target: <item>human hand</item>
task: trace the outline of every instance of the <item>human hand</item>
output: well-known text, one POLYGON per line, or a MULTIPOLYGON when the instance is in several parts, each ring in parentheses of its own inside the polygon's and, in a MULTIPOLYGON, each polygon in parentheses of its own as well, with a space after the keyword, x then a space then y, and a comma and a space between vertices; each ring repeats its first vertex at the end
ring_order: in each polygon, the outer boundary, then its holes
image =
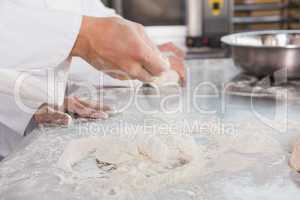
POLYGON ((166 44, 159 45, 159 49, 161 52, 170 53, 171 51, 172 55, 168 56, 170 64, 173 70, 175 70, 179 75, 182 83, 184 84, 186 81, 185 68, 184 63, 185 55, 184 51, 179 48, 172 43, 171 42, 169 43, 164 43, 166 44))
POLYGON ((34 116, 35 120, 38 124, 48 124, 68 126, 72 121, 72 117, 68 114, 66 113, 71 113, 81 118, 100 119, 106 119, 110 116, 107 114, 112 112, 111 108, 106 106, 102 106, 94 102, 81 100, 77 97, 66 97, 62 108, 55 109, 51 107, 48 105, 44 105, 36 112, 34 116))
POLYGON ((34 118, 37 124, 41 125, 46 124, 58 125, 67 126, 72 123, 72 117, 66 113, 53 108, 48 105, 44 105, 34 114, 34 118))
POLYGON ((64 106, 65 112, 71 113, 81 118, 100 119, 106 119, 109 117, 108 112, 112 112, 112 110, 110 107, 106 106, 102 106, 99 104, 95 102, 85 100, 82 100, 75 96, 76 97, 66 97, 64 102, 64 106))
POLYGON ((164 69, 167 68, 168 63, 163 58, 159 50, 146 34, 142 25, 126 20, 120 17, 97 18, 93 17, 84 17, 79 35, 75 45, 71 53, 71 56, 78 56, 82 58, 97 69, 105 72, 113 77, 118 78, 127 76, 127 79, 137 79, 146 82, 151 82, 154 76, 159 76, 164 69))

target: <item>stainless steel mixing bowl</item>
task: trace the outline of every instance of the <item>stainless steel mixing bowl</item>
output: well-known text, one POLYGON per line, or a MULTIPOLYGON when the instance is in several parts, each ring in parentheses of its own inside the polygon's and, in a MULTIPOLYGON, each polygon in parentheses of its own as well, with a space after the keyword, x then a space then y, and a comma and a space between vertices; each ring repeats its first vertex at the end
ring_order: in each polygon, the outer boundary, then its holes
POLYGON ((232 48, 232 56, 235 64, 241 68, 247 73, 258 77, 262 77, 273 74, 276 71, 281 70, 285 72, 288 78, 300 78, 300 30, 281 30, 279 31, 263 31, 240 33, 229 35, 222 38, 222 42, 228 45, 232 48))

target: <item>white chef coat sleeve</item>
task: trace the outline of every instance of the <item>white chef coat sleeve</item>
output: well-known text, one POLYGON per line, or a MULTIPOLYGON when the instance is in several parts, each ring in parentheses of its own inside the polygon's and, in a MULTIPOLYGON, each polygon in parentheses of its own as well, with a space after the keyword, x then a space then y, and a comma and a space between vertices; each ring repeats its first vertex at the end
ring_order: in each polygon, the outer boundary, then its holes
POLYGON ((35 112, 39 109, 41 105, 46 103, 50 105, 61 105, 63 104, 66 86, 67 76, 67 72, 70 65, 70 60, 68 59, 52 70, 36 71, 18 71, 14 69, 0 69, 0 123, 4 124, 5 126, 22 135, 35 112))
POLYGON ((22 7, 8 1, 0 1, 0 53, 1 57, 0 62, 0 68, 36 69, 45 68, 52 68, 57 66, 68 57, 75 42, 81 26, 82 15, 73 13, 43 9, 37 9, 29 7, 22 7))
MULTIPOLYGON (((51 68, 55 70, 55 68, 68 60, 71 51, 77 38, 81 26, 82 18, 81 14, 69 13, 65 11, 51 11, 47 9, 38 9, 16 5, 10 1, 0 1, 0 53, 1 57, 0 62, 0 69, 5 70, 15 70, 19 72, 25 71, 47 69, 51 68)), ((0 86, 1 99, 0 112, 0 122, 4 124, 22 136, 26 128, 33 115, 34 109, 37 109, 39 104, 47 103, 47 97, 39 98, 44 100, 34 102, 35 107, 29 112, 19 107, 15 97, 19 95, 14 91, 10 94, 6 91, 2 91, 0 86)), ((30 79, 28 85, 39 85, 46 83, 38 79, 30 79)), ((0 84, 5 87, 6 84, 11 85, 8 80, 2 80, 0 84)), ((25 97, 27 92, 22 91, 25 97)), ((38 92, 33 90, 31 93, 38 92)))
POLYGON ((21 138, 24 134, 25 130, 29 123, 32 117, 32 113, 26 112, 23 111, 17 104, 14 98, 14 96, 1 93, 0 94, 0 104, 1 102, 0 111, 0 155, 5 156, 9 153, 18 142, 20 142, 21 138))

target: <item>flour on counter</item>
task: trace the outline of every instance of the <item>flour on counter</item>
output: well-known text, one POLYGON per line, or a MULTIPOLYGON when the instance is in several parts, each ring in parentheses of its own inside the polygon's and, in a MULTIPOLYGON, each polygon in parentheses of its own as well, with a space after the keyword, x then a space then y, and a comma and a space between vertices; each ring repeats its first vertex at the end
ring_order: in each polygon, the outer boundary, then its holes
POLYGON ((214 162, 217 162, 212 166, 214 166, 211 170, 215 171, 216 172, 222 171, 231 172, 236 172, 241 171, 250 167, 254 165, 256 161, 257 160, 253 159, 246 158, 238 154, 234 153, 227 153, 229 154, 219 156, 214 162))
POLYGON ((93 159, 96 159, 98 166, 102 164, 103 168, 98 169, 107 172, 112 185, 116 185, 116 181, 123 187, 129 187, 132 189, 142 189, 145 187, 158 188, 162 186, 179 183, 193 178, 199 169, 203 168, 205 162, 203 158, 204 154, 202 150, 191 136, 159 135, 151 135, 139 134, 132 138, 122 138, 113 136, 95 137, 85 138, 72 141, 66 147, 58 163, 58 167, 72 173, 74 172, 73 167, 87 156, 93 153, 93 159))
POLYGON ((96 184, 107 189, 118 186, 119 191, 155 191, 167 186, 179 184, 187 182, 192 182, 195 178, 207 175, 216 172, 223 171, 231 173, 242 171, 251 167, 258 161, 255 157, 250 159, 243 154, 273 155, 281 149, 277 141, 271 137, 263 134, 248 133, 240 136, 222 136, 209 138, 209 145, 201 145, 197 143, 194 137, 186 135, 154 135, 138 134, 132 138, 127 138, 112 136, 94 137, 84 138, 72 141, 66 147, 58 163, 59 167, 72 174, 77 176, 76 180, 83 180, 87 177, 82 176, 82 172, 86 173, 90 168, 83 169, 79 172, 73 169, 82 162, 89 156, 92 164, 96 165, 94 172, 94 176, 90 174, 86 180, 94 177, 96 180, 96 184))
POLYGON ((226 146, 232 150, 237 152, 240 153, 250 154, 265 153, 271 153, 275 151, 281 151, 281 147, 278 141, 276 140, 272 137, 266 134, 259 132, 252 132, 254 133, 240 134, 236 136, 228 137, 222 137, 216 138, 221 142, 226 142, 227 144, 226 146))

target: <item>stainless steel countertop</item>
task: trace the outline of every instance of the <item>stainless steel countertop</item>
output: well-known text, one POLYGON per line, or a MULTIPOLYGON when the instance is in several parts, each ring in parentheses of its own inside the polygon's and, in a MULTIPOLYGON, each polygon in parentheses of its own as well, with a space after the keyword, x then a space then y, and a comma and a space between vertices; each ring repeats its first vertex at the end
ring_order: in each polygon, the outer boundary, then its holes
MULTIPOLYGON (((284 158, 282 162, 268 165, 263 161, 253 168, 237 173, 217 173, 203 178, 196 183, 165 188, 165 189, 154 194, 145 194, 141 199, 184 199, 225 200, 239 199, 248 200, 259 199, 263 200, 286 199, 296 199, 300 194, 300 189, 297 182, 297 176, 291 172, 285 159, 288 158, 291 142, 300 132, 300 124, 298 120, 300 116, 300 107, 297 102, 284 104, 284 101, 277 101, 270 99, 252 99, 248 97, 228 96, 223 93, 224 84, 240 72, 234 67, 231 60, 227 59, 218 60, 198 60, 188 61, 188 89, 184 90, 181 96, 186 106, 184 112, 168 115, 159 113, 148 115, 138 111, 135 105, 131 105, 125 112, 106 121, 86 122, 78 121, 69 128, 47 127, 36 130, 25 140, 23 145, 0 165, 0 199, 83 199, 98 199, 93 189, 87 186, 67 185, 61 185, 59 177, 60 171, 54 167, 61 153, 65 144, 75 138, 103 133, 105 127, 119 126, 121 124, 145 124, 145 121, 156 124, 163 123, 179 123, 186 119, 190 122, 199 121, 204 123, 215 121, 227 125, 231 124, 235 126, 237 134, 250 131, 269 133, 280 142, 284 150, 284 155, 277 155, 284 158), (197 91, 198 97, 194 102, 191 96, 193 91, 197 91), (200 194, 193 197, 182 190, 200 194), (288 118, 285 124, 284 119, 288 118), (218 88, 218 93, 214 92, 218 88)), ((120 105, 125 102, 128 97, 128 89, 124 88, 120 89, 103 89, 102 91, 107 102, 114 105, 120 105)), ((157 110, 159 101, 153 97, 141 95, 139 104, 148 110, 157 110)), ((176 108, 177 100, 170 102, 170 108, 176 108)), ((87 95, 82 92, 82 96, 87 95)))

